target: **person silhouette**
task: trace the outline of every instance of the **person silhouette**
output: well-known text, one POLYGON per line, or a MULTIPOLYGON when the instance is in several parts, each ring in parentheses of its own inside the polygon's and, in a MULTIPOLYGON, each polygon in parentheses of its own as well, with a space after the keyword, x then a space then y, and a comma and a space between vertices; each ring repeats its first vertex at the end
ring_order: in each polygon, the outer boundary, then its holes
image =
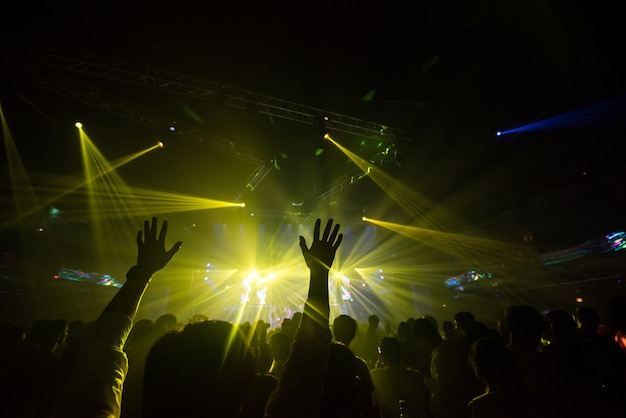
POLYGON ((296 331, 288 359, 283 368, 283 373, 276 389, 270 396, 266 405, 265 418, 311 418, 319 416, 329 354, 332 337, 329 325, 330 309, 328 287, 328 272, 334 260, 336 252, 342 241, 344 235, 339 233, 340 224, 333 225, 333 220, 329 219, 321 235, 321 220, 317 219, 315 223, 313 241, 309 247, 304 237, 300 236, 300 247, 307 266, 310 272, 309 289, 299 325, 296 331))
POLYGON ((168 250, 164 247, 169 222, 163 221, 159 232, 157 217, 153 217, 151 222, 145 219, 143 231, 139 230, 136 237, 137 247, 137 257, 136 264, 130 268, 126 275, 126 281, 106 306, 77 350, 65 382, 60 385, 61 389, 57 397, 51 417, 94 417, 98 416, 119 417, 124 380, 128 370, 128 358, 123 350, 128 337, 141 300, 154 274, 165 267, 181 247, 182 242, 178 241, 168 250))

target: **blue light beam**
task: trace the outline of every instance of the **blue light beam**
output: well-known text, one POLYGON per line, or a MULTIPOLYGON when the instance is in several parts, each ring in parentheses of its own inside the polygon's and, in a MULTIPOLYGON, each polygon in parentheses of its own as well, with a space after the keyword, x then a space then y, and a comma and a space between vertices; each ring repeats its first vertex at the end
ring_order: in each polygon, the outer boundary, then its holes
POLYGON ((532 131, 567 128, 589 126, 601 123, 608 124, 626 120, 626 96, 586 107, 563 114, 545 119, 515 128, 507 130, 496 131, 496 136, 503 136, 508 134, 532 131))

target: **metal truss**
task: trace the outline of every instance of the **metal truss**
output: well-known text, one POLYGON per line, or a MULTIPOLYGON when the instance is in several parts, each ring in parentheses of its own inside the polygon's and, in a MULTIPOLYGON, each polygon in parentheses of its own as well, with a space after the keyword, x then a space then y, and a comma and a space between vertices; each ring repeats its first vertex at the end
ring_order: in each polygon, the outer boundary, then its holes
MULTIPOLYGON (((393 160, 412 144, 413 140, 407 131, 333 112, 205 80, 192 76, 179 74, 169 71, 127 62, 65 47, 45 46, 40 48, 14 49, 3 52, 5 57, 29 68, 41 69, 45 68, 77 73, 139 86, 164 92, 189 97, 239 109, 255 109, 258 113, 323 128, 329 132, 339 132, 363 138, 385 138, 395 149, 390 153, 387 147, 369 160, 379 168, 393 160)), ((41 76, 31 81, 38 86, 140 123, 153 127, 160 126, 172 122, 148 112, 145 108, 112 97, 92 89, 85 90, 73 88, 70 80, 60 80, 58 74, 54 80, 41 76)), ((238 199, 256 187, 271 170, 264 161, 256 156, 252 150, 227 140, 192 127, 186 127, 186 132, 198 141, 216 148, 224 153, 257 166, 244 186, 237 194, 238 199)), ((326 199, 363 177, 363 173, 352 168, 346 174, 339 177, 316 197, 326 199)))
POLYGON ((22 62, 29 63, 37 67, 46 66, 136 85, 161 91, 222 104, 236 109, 248 109, 253 106, 259 113, 311 125, 322 125, 329 130, 369 138, 383 135, 395 138, 396 141, 410 141, 409 131, 396 129, 380 123, 368 121, 345 115, 233 87, 187 75, 131 63, 86 52, 63 47, 45 47, 40 49, 10 50, 10 55, 22 62))
POLYGON ((369 162, 368 168, 364 171, 354 164, 345 174, 338 177, 325 188, 326 189, 315 197, 321 200, 329 200, 334 195, 353 184, 367 177, 372 170, 381 168, 393 162, 409 148, 410 143, 404 142, 399 145, 394 144, 384 149, 372 157, 369 162))
POLYGON ((257 156, 253 150, 222 137, 186 124, 175 121, 164 116, 150 111, 144 106, 124 100, 89 86, 84 85, 54 72, 37 70, 24 75, 24 81, 31 85, 91 107, 97 108, 117 116, 148 127, 165 131, 170 126, 175 124, 177 129, 185 133, 185 137, 198 143, 207 145, 212 149, 216 149, 224 154, 257 166, 270 165, 257 156))
POLYGON ((235 202, 241 202, 244 196, 248 193, 252 192, 271 171, 273 168, 270 164, 264 163, 260 163, 255 169, 248 178, 245 185, 238 191, 235 197, 235 202))

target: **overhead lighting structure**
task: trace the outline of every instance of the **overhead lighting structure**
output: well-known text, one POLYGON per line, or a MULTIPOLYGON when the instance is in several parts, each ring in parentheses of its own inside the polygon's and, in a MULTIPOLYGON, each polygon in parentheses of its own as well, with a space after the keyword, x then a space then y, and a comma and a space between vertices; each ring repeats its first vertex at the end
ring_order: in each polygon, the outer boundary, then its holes
MULTIPOLYGON (((71 89, 54 71, 70 71, 131 84, 221 104, 232 108, 245 109, 252 103, 256 105, 260 114, 313 125, 323 121, 326 129, 367 138, 379 137, 383 133, 398 145, 394 153, 380 153, 374 157, 380 164, 390 162, 413 142, 410 131, 392 128, 388 126, 276 98, 165 70, 151 68, 108 57, 100 57, 94 54, 68 48, 55 47, 23 51, 11 58, 22 61, 25 56, 38 65, 28 81, 44 88, 120 115, 146 125, 163 126, 159 118, 146 112, 144 107, 105 98, 103 94, 92 89, 89 94, 82 92, 76 97, 66 91, 71 89)), ((234 157, 251 162, 257 167, 251 175, 260 181, 268 171, 264 159, 257 157, 254 152, 241 145, 191 127, 185 134, 198 142, 204 142, 234 157)), ((348 173, 329 184, 325 191, 316 197, 325 199, 353 183, 344 179, 353 177, 348 173)), ((182 133, 180 124, 173 125, 170 120, 167 125, 171 132, 182 133)), ((246 185, 237 195, 251 191, 246 185)))

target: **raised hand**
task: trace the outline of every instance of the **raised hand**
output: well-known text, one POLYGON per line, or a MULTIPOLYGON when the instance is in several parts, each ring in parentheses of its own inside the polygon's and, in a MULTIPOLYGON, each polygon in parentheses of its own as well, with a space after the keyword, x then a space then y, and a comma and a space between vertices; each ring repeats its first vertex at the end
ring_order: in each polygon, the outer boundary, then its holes
POLYGON ((136 267, 151 274, 161 269, 169 262, 182 245, 181 241, 176 242, 169 250, 165 250, 165 238, 167 233, 168 221, 163 221, 160 233, 157 234, 158 226, 156 217, 152 217, 152 222, 144 221, 144 231, 139 230, 137 236, 138 255, 136 267))
POLYGON ((343 234, 339 233, 340 224, 336 224, 333 229, 333 219, 328 220, 321 239, 320 238, 321 221, 318 217, 315 224, 313 241, 310 248, 308 248, 305 238, 300 235, 300 246, 307 265, 312 270, 323 270, 328 271, 333 263, 336 252, 343 238, 343 234))

